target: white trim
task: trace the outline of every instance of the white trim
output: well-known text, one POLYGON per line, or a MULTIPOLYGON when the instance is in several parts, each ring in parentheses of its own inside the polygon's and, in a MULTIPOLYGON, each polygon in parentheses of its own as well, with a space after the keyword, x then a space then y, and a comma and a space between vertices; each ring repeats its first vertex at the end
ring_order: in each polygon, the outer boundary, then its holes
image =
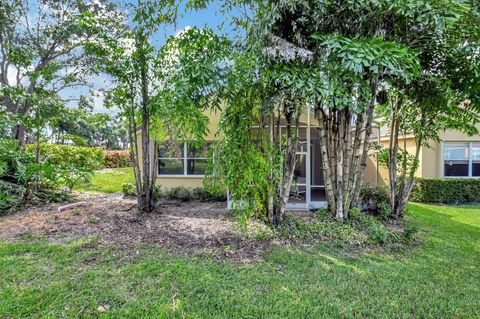
POLYGON ((183 157, 184 175, 188 175, 187 172, 188 158, 187 160, 188 153, 187 155, 188 150, 187 148, 187 144, 186 142, 182 143, 184 144, 184 155, 183 157))
MULTIPOLYGON (((311 108, 309 107, 307 111, 307 125, 301 125, 297 126, 302 129, 306 129, 306 137, 307 147, 306 151, 295 152, 295 156, 300 155, 306 155, 306 183, 297 184, 297 186, 306 186, 306 192, 305 201, 302 203, 293 203, 289 201, 287 205, 287 210, 304 210, 324 208, 328 206, 326 201, 312 201, 311 194, 312 187, 317 188, 325 188, 325 185, 311 185, 312 181, 312 176, 311 171, 312 167, 311 158, 312 151, 311 144, 311 131, 312 127, 311 122, 311 108)), ((233 207, 231 199, 231 195, 229 191, 227 198, 227 206, 230 210, 233 207)), ((264 128, 270 127, 268 125, 261 127, 263 126, 252 126, 253 129, 264 128)), ((283 134, 281 129, 285 128, 285 125, 280 125, 280 133, 283 134)), ((321 173, 322 168, 323 167, 319 167, 321 173)))
POLYGON ((204 175, 191 175, 193 174, 185 175, 174 175, 171 174, 167 175, 157 175, 157 179, 165 178, 180 179, 199 178, 197 179, 203 178, 206 176, 204 175))
MULTIPOLYGON (((183 156, 181 159, 172 157, 160 157, 158 158, 159 162, 162 160, 178 160, 179 162, 183 162, 183 174, 160 174, 160 170, 157 165, 157 178, 163 177, 168 178, 189 177, 187 178, 196 177, 202 178, 206 175, 202 174, 188 174, 188 160, 207 160, 208 162, 208 158, 204 157, 188 157, 188 142, 183 142, 183 156)), ((205 143, 209 143, 211 141, 205 141, 205 143)))
POLYGON ((468 143, 469 151, 468 149, 469 154, 468 171, 468 176, 471 177, 472 177, 472 143, 470 142, 468 143))
POLYGON ((444 160, 444 143, 442 140, 440 143, 440 159, 441 157, 440 177, 445 177, 444 174, 445 161, 444 160))

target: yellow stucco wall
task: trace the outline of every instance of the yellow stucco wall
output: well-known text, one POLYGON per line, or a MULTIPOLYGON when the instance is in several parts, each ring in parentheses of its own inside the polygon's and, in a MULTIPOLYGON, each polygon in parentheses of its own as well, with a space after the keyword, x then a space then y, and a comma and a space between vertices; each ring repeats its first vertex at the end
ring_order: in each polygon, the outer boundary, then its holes
POLYGON ((161 189, 169 189, 174 187, 181 186, 192 189, 198 187, 202 187, 203 185, 203 176, 181 176, 169 177, 159 176, 157 179, 157 184, 161 186, 161 189))
MULTIPOLYGON (((367 164, 365 179, 366 184, 382 186, 387 186, 389 182, 389 175, 388 170, 385 166, 377 164, 377 161, 373 154, 371 153, 368 159, 367 164)), ((405 138, 401 138, 399 142, 399 147, 403 149, 406 147, 407 152, 411 154, 415 154, 415 138, 411 136, 405 138)), ((424 148, 419 155, 420 166, 415 175, 419 177, 422 176, 424 169, 423 164, 424 152, 424 148)), ((385 137, 381 137, 380 141, 376 140, 372 140, 372 144, 374 142, 380 142, 384 147, 389 148, 389 140, 385 137)))
MULTIPOLYGON (((192 175, 182 176, 161 176, 161 175, 157 177, 157 184, 161 186, 162 189, 169 189, 175 187, 181 186, 192 189, 198 187, 203 187, 203 176, 196 176, 192 175)), ((220 112, 216 112, 212 110, 208 110, 203 113, 209 118, 208 132, 205 138, 206 141, 211 141, 218 140, 217 129, 219 125, 220 119, 220 112)))
MULTIPOLYGON (((435 178, 442 177, 443 174, 442 169, 442 145, 446 142, 480 142, 480 135, 470 136, 455 130, 448 130, 439 134, 440 138, 440 143, 434 142, 429 143, 429 147, 423 147, 420 154, 420 164, 416 176, 420 177, 435 178)), ((367 167, 366 182, 375 185, 377 164, 374 158, 370 157, 367 167)), ((388 181, 388 170, 381 166, 378 169, 378 186, 387 185, 388 181)), ((415 152, 414 137, 407 138, 407 151, 412 154, 415 152)), ((388 138, 382 136, 381 143, 388 148, 388 138)), ((403 149, 403 140, 401 140, 400 145, 403 149)), ((480 130, 480 124, 476 127, 480 130)))
POLYGON ((205 140, 210 141, 219 139, 219 138, 216 134, 217 129, 219 125, 220 119, 220 112, 216 112, 212 110, 210 110, 203 113, 207 116, 208 116, 209 120, 209 131, 206 137, 205 136, 205 140))

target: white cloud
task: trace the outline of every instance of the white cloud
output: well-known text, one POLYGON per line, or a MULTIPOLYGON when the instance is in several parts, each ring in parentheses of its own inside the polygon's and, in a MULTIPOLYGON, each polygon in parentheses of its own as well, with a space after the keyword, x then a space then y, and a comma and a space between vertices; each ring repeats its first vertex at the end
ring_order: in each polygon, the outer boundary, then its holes
POLYGON ((191 26, 188 25, 186 26, 181 30, 179 30, 175 33, 175 37, 178 37, 182 35, 186 32, 191 29, 191 26))

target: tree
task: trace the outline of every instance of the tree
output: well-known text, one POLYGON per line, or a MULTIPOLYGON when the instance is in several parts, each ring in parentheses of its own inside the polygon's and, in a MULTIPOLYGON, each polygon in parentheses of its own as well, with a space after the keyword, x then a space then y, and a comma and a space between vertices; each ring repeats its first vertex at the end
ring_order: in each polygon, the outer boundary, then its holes
POLYGON ((218 78, 213 74, 219 67, 216 51, 219 47, 209 47, 210 42, 206 39, 214 39, 214 33, 197 29, 188 30, 168 39, 166 44, 158 50, 150 43, 150 37, 158 31, 159 27, 174 24, 179 6, 173 1, 139 1, 134 10, 133 27, 125 26, 125 31, 122 36, 114 39, 106 38, 104 44, 92 48, 104 61, 104 70, 115 78, 115 88, 109 94, 109 103, 119 106, 128 121, 129 138, 132 150, 138 204, 141 211, 150 213, 155 207, 155 188, 158 166, 158 144, 163 140, 195 140, 201 143, 207 130, 208 118, 201 113, 210 101, 213 79, 218 78))
POLYGON ((117 31, 116 25, 120 16, 114 5, 106 1, 87 2, 83 1, 58 1, 48 0, 40 1, 18 0, 9 1, 1 0, 0 5, 2 9, 0 20, 0 104, 4 105, 9 114, 17 123, 12 129, 12 136, 19 140, 21 146, 25 145, 26 133, 25 121, 32 113, 31 99, 27 96, 34 95, 37 90, 49 91, 53 95, 58 95, 66 89, 88 84, 86 76, 90 68, 94 64, 90 56, 84 50, 85 45, 91 42, 98 41, 105 33, 117 31))
POLYGON ((253 215, 276 224, 281 223, 284 218, 291 190, 297 153, 301 113, 306 110, 307 101, 301 91, 293 84, 305 70, 303 63, 310 58, 311 52, 299 49, 277 37, 264 38, 256 33, 257 29, 253 26, 258 13, 265 9, 261 2, 256 2, 248 11, 255 13, 253 18, 247 15, 236 21, 243 27, 247 26, 247 37, 235 44, 227 58, 230 62, 221 82, 220 89, 217 93, 225 102, 220 127, 223 139, 218 142, 213 152, 213 166, 210 170, 209 185, 220 178, 227 188, 231 191, 233 204, 245 220, 253 215), (278 47, 287 48, 290 52, 278 54, 278 47))
POLYGON ((441 34, 465 12, 474 9, 464 2, 451 0, 434 3, 427 1, 379 1, 325 1, 318 3, 309 1, 269 2, 259 14, 257 33, 266 40, 277 37, 290 45, 277 45, 275 50, 287 57, 292 50, 312 52, 313 58, 303 62, 303 72, 297 72, 297 77, 291 84, 308 102, 313 104, 318 117, 321 141, 323 169, 325 176, 327 199, 331 210, 339 220, 346 219, 349 208, 357 206, 359 191, 363 181, 374 113, 382 90, 398 82, 410 85, 420 77, 422 54, 429 54, 422 46, 436 42, 424 39, 441 39, 437 35, 441 34))
POLYGON ((390 203, 394 217, 401 217, 414 184, 414 176, 419 164, 420 151, 422 147, 429 147, 430 142, 439 142, 439 133, 448 129, 455 129, 470 135, 479 134, 476 126, 480 119, 480 107, 478 94, 480 87, 480 43, 478 39, 480 15, 474 3, 463 4, 459 10, 455 3, 443 8, 456 13, 455 17, 435 29, 438 32, 430 32, 430 37, 423 37, 417 48, 422 72, 422 76, 407 84, 397 81, 391 83, 389 106, 379 112, 390 127, 389 147, 380 154, 380 162, 388 167, 390 184, 390 203), (415 154, 407 155, 405 146, 400 146, 401 135, 415 135, 415 154))
MULTIPOLYGON (((432 3, 428 1, 321 1, 294 1, 228 1, 225 7, 250 4, 251 17, 237 20, 246 30, 246 39, 239 48, 240 52, 233 60, 232 75, 234 80, 228 83, 229 88, 224 90, 227 103, 222 122, 222 129, 225 134, 224 148, 228 148, 223 173, 227 185, 233 192, 234 198, 242 208, 249 207, 258 212, 267 207, 275 223, 281 221, 286 205, 295 159, 296 134, 295 123, 299 113, 308 108, 314 111, 319 122, 322 161, 328 206, 338 220, 348 219, 348 210, 356 206, 364 178, 375 109, 384 102, 389 89, 401 84, 406 87, 421 87, 425 58, 432 62, 429 72, 436 72, 434 61, 441 62, 430 48, 440 48, 447 39, 444 35, 450 27, 470 29, 470 38, 453 36, 448 38, 455 43, 466 43, 464 51, 457 45, 450 55, 453 61, 456 54, 471 58, 477 55, 476 47, 467 44, 479 37, 475 18, 468 23, 456 24, 466 12, 476 12, 475 7, 463 1, 448 0, 432 3), (274 117, 283 117, 290 132, 275 141, 274 117), (262 131, 256 139, 249 137, 250 131, 256 120, 262 131), (265 164, 274 159, 279 160, 271 165, 265 164), (238 162, 243 156, 248 162, 238 162)), ((459 77, 458 83, 469 83, 470 100, 477 87, 463 77, 459 77)), ((472 74, 474 67, 468 68, 464 63, 455 66, 462 72, 466 69, 472 74)))
POLYGON ((124 126, 120 118, 111 116, 103 113, 97 113, 79 108, 71 108, 65 107, 51 126, 52 135, 51 140, 56 143, 63 144, 72 142, 79 146, 103 147, 107 149, 123 149, 125 135, 124 126))

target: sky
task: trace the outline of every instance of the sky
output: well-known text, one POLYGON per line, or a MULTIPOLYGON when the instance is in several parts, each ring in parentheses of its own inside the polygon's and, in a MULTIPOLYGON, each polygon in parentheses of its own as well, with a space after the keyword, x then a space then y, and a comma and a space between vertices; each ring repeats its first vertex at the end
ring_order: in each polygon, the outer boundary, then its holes
MULTIPOLYGON (((168 37, 174 35, 188 27, 207 27, 216 31, 217 33, 226 35, 228 37, 232 37, 233 35, 231 24, 232 17, 238 13, 236 11, 226 14, 221 12, 221 1, 214 1, 204 10, 182 12, 177 21, 176 26, 171 26, 167 28, 161 28, 158 33, 154 36, 152 38, 153 45, 158 48, 162 46, 168 37)), ((94 108, 95 112, 115 114, 115 110, 106 110, 103 106, 103 98, 101 94, 94 94, 93 96, 94 108)), ((83 88, 78 88, 73 91, 67 91, 62 93, 63 96, 78 97, 81 95, 89 96, 89 89, 85 87, 83 88)), ((109 80, 104 75, 96 78, 92 79, 95 90, 109 85, 109 80)), ((75 103, 71 104, 73 108, 77 104, 75 103)))

